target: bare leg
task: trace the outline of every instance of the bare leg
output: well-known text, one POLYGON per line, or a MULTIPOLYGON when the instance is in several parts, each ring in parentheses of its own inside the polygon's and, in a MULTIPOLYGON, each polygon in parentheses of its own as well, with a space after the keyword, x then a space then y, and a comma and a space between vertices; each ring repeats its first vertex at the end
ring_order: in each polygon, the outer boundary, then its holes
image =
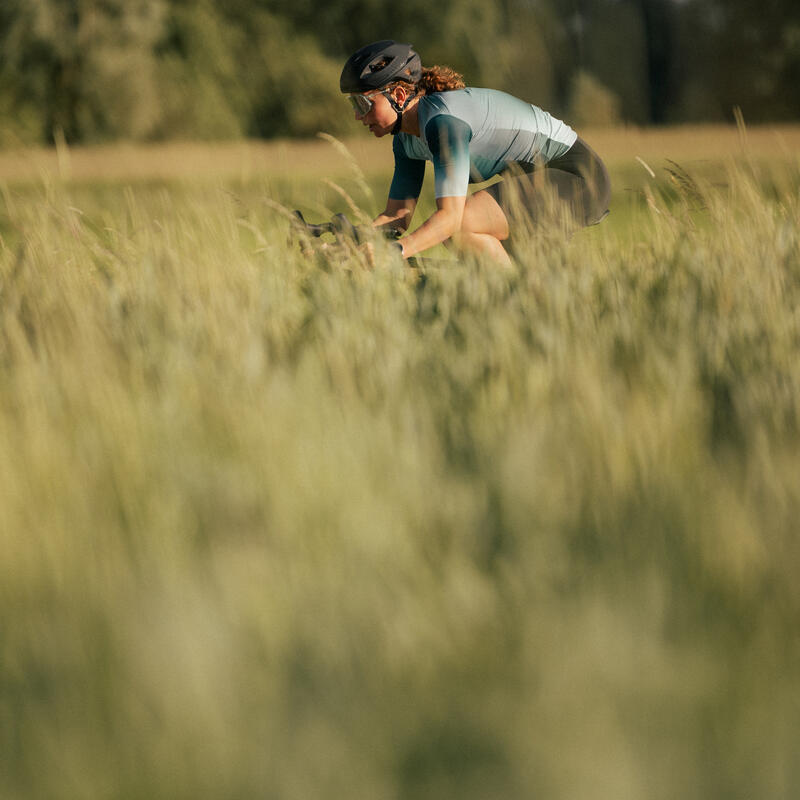
POLYGON ((488 255, 499 263, 510 264, 510 259, 502 243, 509 235, 508 221, 502 209, 493 197, 483 189, 467 198, 462 219, 461 230, 453 238, 453 243, 459 248, 488 255))
POLYGON ((454 242, 459 249, 467 250, 472 252, 484 254, 489 256, 499 263, 506 264, 511 264, 511 259, 502 244, 497 238, 490 234, 470 233, 462 232, 453 237, 454 242))

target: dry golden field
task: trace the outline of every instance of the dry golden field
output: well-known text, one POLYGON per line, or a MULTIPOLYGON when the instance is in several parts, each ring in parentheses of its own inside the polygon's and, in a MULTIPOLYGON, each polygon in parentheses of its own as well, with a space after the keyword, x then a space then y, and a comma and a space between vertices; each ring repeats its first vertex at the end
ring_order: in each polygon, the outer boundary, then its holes
POLYGON ((586 137, 609 162, 616 187, 609 222, 567 239, 556 229, 523 236, 509 271, 464 255, 411 272, 379 244, 375 268, 352 246, 310 254, 290 239, 278 202, 320 214, 347 209, 347 200, 320 180, 340 182, 367 214, 377 210, 391 164, 386 144, 359 138, 349 145, 367 180, 329 143, 132 146, 0 154, 0 796, 3 800, 242 799, 508 800, 786 800, 800 795, 800 192, 800 128, 748 129, 745 144, 736 129, 587 131, 586 137))
MULTIPOLYGON (((334 177, 350 170, 326 143, 314 140, 297 142, 176 143, 145 145, 115 145, 61 149, 34 149, 0 152, 0 182, 23 182, 53 176, 82 181, 111 180, 168 180, 200 176, 246 180, 265 175, 282 178, 334 177)), ((639 157, 647 161, 671 160, 690 163, 738 157, 742 152, 743 136, 751 154, 759 158, 796 159, 800 153, 800 125, 772 125, 748 128, 744 134, 734 126, 687 126, 659 129, 626 128, 588 130, 579 132, 612 167, 639 157)), ((362 134, 344 142, 365 172, 384 171, 391 168, 391 150, 386 143, 362 134)))

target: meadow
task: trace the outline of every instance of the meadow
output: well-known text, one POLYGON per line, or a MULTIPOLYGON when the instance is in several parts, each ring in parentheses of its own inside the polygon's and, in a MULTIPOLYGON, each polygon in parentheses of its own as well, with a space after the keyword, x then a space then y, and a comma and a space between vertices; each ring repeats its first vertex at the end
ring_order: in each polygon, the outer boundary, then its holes
POLYGON ((332 142, 94 148, 0 154, 0 791, 3 800, 124 798, 431 799, 525 798, 615 800, 790 798, 800 794, 800 191, 800 128, 595 131, 585 137, 609 161, 615 192, 608 222, 567 239, 557 229, 523 237, 511 271, 465 256, 413 273, 379 247, 374 270, 358 252, 309 255, 289 238, 284 209, 300 207, 313 219, 338 211, 377 213, 390 168, 387 150, 363 138, 348 143, 353 160, 332 142))

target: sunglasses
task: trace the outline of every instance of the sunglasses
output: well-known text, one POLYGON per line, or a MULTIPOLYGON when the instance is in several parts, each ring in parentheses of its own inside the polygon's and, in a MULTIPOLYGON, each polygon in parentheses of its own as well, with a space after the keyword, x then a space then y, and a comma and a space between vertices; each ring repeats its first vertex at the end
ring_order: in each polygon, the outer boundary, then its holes
POLYGON ((366 94, 352 94, 348 96, 348 98, 355 112, 361 116, 365 116, 372 109, 374 102, 371 97, 377 94, 386 94, 385 90, 379 90, 366 94))

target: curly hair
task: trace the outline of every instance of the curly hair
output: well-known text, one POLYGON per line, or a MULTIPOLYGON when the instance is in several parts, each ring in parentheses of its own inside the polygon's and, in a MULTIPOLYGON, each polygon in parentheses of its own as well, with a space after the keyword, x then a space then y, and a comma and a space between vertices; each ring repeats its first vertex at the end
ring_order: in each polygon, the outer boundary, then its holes
POLYGON ((435 66, 428 68, 423 68, 422 72, 422 76, 418 84, 419 90, 428 93, 450 91, 465 88, 465 83, 461 74, 446 66, 435 66))
POLYGON ((461 74, 446 66, 435 66, 428 68, 423 68, 421 78, 416 85, 403 81, 392 82, 391 87, 402 86, 408 93, 425 94, 449 91, 465 88, 465 83, 461 74))

